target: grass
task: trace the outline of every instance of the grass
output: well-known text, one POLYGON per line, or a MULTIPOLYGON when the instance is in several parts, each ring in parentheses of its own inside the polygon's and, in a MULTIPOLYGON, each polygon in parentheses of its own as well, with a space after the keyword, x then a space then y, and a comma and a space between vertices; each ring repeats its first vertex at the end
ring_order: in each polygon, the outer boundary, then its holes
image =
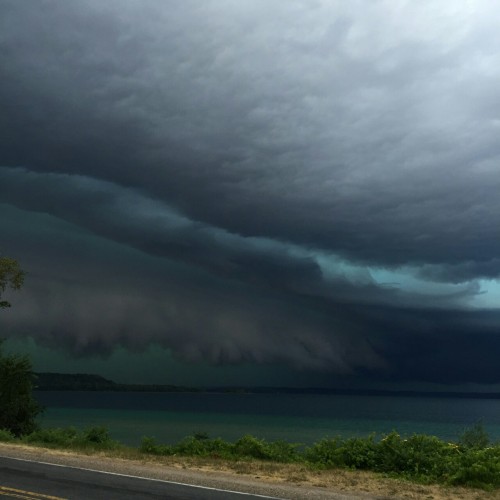
POLYGON ((370 471, 387 476, 411 481, 422 484, 432 484, 455 485, 492 490, 500 488, 500 444, 491 444, 482 426, 478 424, 467 430, 456 443, 448 443, 434 436, 416 435, 405 438, 394 432, 377 439, 375 435, 362 438, 343 438, 324 439, 308 447, 281 441, 269 441, 246 435, 232 443, 219 438, 212 439, 204 433, 196 433, 172 445, 157 443, 152 437, 144 437, 138 449, 127 447, 112 439, 106 427, 91 427, 80 431, 72 428, 41 429, 17 439, 7 431, 0 429, 0 441, 44 446, 51 448, 89 452, 104 451, 111 452, 116 456, 136 458, 147 456, 164 457, 191 457, 211 461, 228 462, 243 465, 249 462, 260 463, 262 467, 274 467, 280 464, 292 464, 297 465, 298 477, 306 471, 320 471, 328 469, 370 471))

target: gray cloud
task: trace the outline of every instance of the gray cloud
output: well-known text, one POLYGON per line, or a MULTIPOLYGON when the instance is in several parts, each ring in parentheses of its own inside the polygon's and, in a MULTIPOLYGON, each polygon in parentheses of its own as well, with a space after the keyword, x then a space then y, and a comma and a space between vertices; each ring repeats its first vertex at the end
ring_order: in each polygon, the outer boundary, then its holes
MULTIPOLYGON (((466 346, 473 331, 469 318, 488 313, 468 310, 470 300, 482 292, 478 280, 499 278, 498 242, 500 222, 498 58, 500 43, 496 20, 499 8, 487 0, 464 6, 445 1, 395 5, 389 2, 257 1, 226 2, 90 1, 75 3, 47 0, 34 5, 6 0, 0 2, 0 109, 0 202, 19 208, 24 217, 50 214, 48 222, 81 231, 95 242, 77 252, 74 261, 48 242, 40 256, 22 246, 30 231, 44 239, 44 231, 25 225, 16 241, 2 243, 2 249, 16 251, 39 274, 26 294, 23 314, 9 311, 8 327, 21 331, 22 316, 34 322, 41 313, 39 302, 51 310, 44 336, 64 339, 75 352, 111 350, 116 343, 145 345, 155 340, 174 347, 181 356, 224 362, 283 360, 301 366, 351 371, 365 366, 402 374, 397 360, 410 358, 411 339, 437 337, 447 344, 456 310, 464 314, 456 334, 466 346), (154 258, 168 267, 163 281, 178 283, 167 287, 151 270, 138 277, 133 265, 100 267, 107 280, 93 277, 87 290, 86 274, 75 270, 92 255, 98 260, 102 249, 97 240, 115 246, 117 253, 133 251, 137 262, 154 258), (396 272, 406 265, 427 284, 419 293, 398 285, 383 285, 370 274, 375 267, 396 272), (58 261, 64 263, 64 275, 75 275, 71 284, 55 278, 50 286, 42 284, 58 261), (326 274, 318 255, 359 267, 356 273, 337 268, 326 274), (164 302, 198 314, 164 315, 164 302), (397 342, 388 334, 375 346, 382 330, 400 331, 397 342), (61 299, 72 314, 61 315, 53 304, 61 299), (142 296, 133 301, 136 280, 142 283, 142 296), (88 302, 98 314, 92 319, 83 313, 88 302), (199 325, 212 321, 208 337, 199 325), (440 284, 452 287, 448 293, 437 291, 440 284), (238 305, 221 306, 231 296, 238 305), (148 317, 147 327, 140 329, 140 318, 148 317), (393 343, 401 357, 390 354, 393 343), (217 303, 208 290, 217 290, 217 303)), ((474 320, 479 335, 494 335, 474 320)), ((482 378, 471 368, 471 377, 482 378)))
MULTIPOLYGON (((50 214, 86 229, 105 238, 137 248, 151 255, 164 257, 203 269, 217 276, 261 287, 267 293, 278 293, 292 297, 299 295, 320 298, 327 301, 362 302, 385 304, 417 304, 422 307, 429 300, 435 303, 438 297, 430 291, 426 297, 399 291, 397 286, 387 286, 377 283, 368 272, 335 270, 326 275, 315 255, 314 249, 301 248, 288 243, 268 239, 242 236, 187 218, 161 201, 149 198, 131 189, 86 177, 63 174, 38 174, 21 169, 3 168, 0 172, 0 199, 23 209, 50 214)), ((479 292, 477 284, 472 282, 447 295, 440 294, 440 301, 454 303, 462 297, 467 298, 479 292)))
MULTIPOLYGON (((499 158, 497 99, 493 49, 499 40, 479 11, 463 28, 458 21, 471 13, 456 11, 457 20, 450 14, 417 9, 413 35, 367 22, 357 8, 296 3, 293 8, 242 3, 239 7, 218 3, 171 5, 160 3, 112 3, 104 8, 93 2, 72 7, 62 2, 47 2, 44 10, 12 5, 11 17, 5 16, 5 49, 2 65, 10 78, 2 86, 5 105, 5 162, 29 167, 80 173, 139 186, 169 201, 195 219, 248 235, 259 235, 324 246, 360 260, 389 263, 492 260, 495 236, 491 230, 500 212, 497 194, 500 182, 494 167, 499 158), (449 23, 447 37, 439 36, 442 21, 449 23)), ((381 5, 371 13, 381 21, 388 7, 381 5)), ((389 26, 396 29, 396 19, 389 19, 389 26)))
POLYGON ((217 276, 164 259, 149 256, 137 250, 127 249, 48 216, 35 215, 11 209, 7 212, 14 224, 2 223, 2 234, 14 241, 9 247, 25 264, 29 276, 24 292, 15 296, 15 307, 2 317, 4 330, 20 335, 32 335, 39 341, 52 346, 64 346, 74 354, 81 355, 111 352, 118 344, 131 349, 143 349, 153 342, 171 348, 176 355, 191 361, 206 360, 215 363, 249 362, 260 363, 282 362, 306 369, 325 369, 348 374, 358 365, 378 366, 384 363, 361 335, 353 331, 346 317, 331 318, 299 297, 291 302, 281 295, 260 287, 217 276), (32 219, 40 230, 34 231, 29 226, 32 219), (36 256, 30 252, 34 245, 37 249, 36 256))

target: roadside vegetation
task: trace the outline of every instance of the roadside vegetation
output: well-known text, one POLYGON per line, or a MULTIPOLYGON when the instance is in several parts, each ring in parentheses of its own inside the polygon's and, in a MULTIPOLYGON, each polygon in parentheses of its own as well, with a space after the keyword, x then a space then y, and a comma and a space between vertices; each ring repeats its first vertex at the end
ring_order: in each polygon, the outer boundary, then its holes
POLYGON ((423 483, 440 483, 452 485, 462 485, 490 490, 500 488, 500 443, 490 445, 488 437, 481 424, 477 424, 464 432, 457 443, 447 443, 434 436, 414 435, 406 439, 394 432, 378 439, 373 435, 368 437, 324 439, 308 447, 281 441, 270 442, 247 435, 232 443, 219 439, 209 439, 205 434, 195 434, 174 445, 159 445, 151 438, 143 438, 140 451, 145 454, 199 456, 232 460, 245 460, 254 459, 285 463, 302 463, 312 468, 325 469, 340 468, 378 472, 423 483))
POLYGON ((165 457, 198 457, 212 461, 249 462, 256 461, 280 464, 299 464, 310 470, 337 469, 371 471, 390 477, 408 480, 422 484, 439 484, 471 487, 491 490, 500 489, 500 443, 491 444, 481 424, 477 424, 464 432, 457 443, 449 443, 432 436, 416 435, 404 438, 395 431, 378 439, 374 436, 344 439, 340 438, 324 439, 310 446, 304 446, 283 441, 272 442, 246 435, 234 442, 229 442, 219 438, 210 438, 204 433, 196 433, 172 445, 157 443, 152 437, 144 437, 138 449, 127 447, 112 439, 106 427, 93 427, 83 430, 69 428, 39 429, 19 437, 6 430, 0 430, 0 441, 91 453, 107 451, 123 457, 142 457, 146 456, 165 457))

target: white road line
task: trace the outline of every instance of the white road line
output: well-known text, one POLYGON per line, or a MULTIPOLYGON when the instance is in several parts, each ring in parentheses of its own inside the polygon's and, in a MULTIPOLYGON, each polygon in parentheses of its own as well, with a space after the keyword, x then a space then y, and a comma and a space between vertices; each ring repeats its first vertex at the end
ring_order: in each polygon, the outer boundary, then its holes
POLYGON ((179 482, 145 477, 112 472, 60 464, 19 458, 0 455, 0 458, 4 458, 24 462, 33 463, 71 469, 110 475, 157 482, 195 488, 230 493, 245 496, 252 496, 272 500, 287 500, 283 498, 236 491, 218 488, 179 482))

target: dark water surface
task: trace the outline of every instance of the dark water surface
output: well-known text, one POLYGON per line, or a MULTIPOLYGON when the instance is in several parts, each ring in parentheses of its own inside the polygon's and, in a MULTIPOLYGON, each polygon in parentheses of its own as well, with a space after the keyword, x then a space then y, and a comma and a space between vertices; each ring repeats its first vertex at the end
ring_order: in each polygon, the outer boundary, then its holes
POLYGON ((447 440, 456 440, 465 427, 481 421, 492 439, 500 441, 500 399, 475 399, 305 394, 244 394, 188 393, 41 391, 36 393, 37 399, 47 408, 41 422, 45 427, 66 426, 84 427, 95 425, 106 425, 114 438, 131 445, 139 445, 142 436, 151 436, 164 443, 173 443, 194 432, 207 432, 210 436, 234 440, 247 433, 270 440, 280 439, 308 444, 325 437, 344 436, 364 436, 373 432, 386 433, 395 430, 404 435, 419 433, 432 434, 447 440))

